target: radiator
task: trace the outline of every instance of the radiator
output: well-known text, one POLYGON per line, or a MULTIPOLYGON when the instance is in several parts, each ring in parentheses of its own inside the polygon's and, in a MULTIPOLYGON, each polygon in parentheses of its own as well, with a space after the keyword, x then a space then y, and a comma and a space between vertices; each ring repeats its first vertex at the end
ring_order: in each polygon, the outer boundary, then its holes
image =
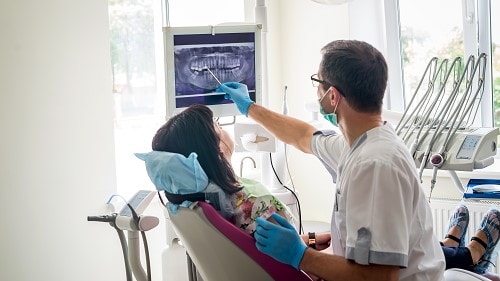
MULTIPOLYGON (((431 199, 431 207, 433 215, 434 229, 436 235, 439 240, 443 240, 449 228, 449 219, 455 209, 462 201, 452 200, 431 199)), ((493 206, 499 209, 500 202, 488 201, 484 200, 478 201, 472 201, 468 200, 463 202, 468 208, 470 217, 468 230, 466 236, 466 245, 479 227, 479 226, 484 214, 493 206)), ((490 271, 500 274, 500 257, 497 256, 496 260, 492 261, 497 267, 491 266, 490 271)))

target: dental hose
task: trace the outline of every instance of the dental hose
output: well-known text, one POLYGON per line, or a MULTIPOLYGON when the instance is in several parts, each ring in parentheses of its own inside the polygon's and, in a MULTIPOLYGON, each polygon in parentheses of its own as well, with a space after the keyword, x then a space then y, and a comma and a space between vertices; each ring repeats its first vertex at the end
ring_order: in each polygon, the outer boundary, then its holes
MULTIPOLYGON (((127 281, 133 281, 132 276, 132 272, 131 267, 129 261, 128 244, 124 233, 121 229, 117 227, 116 222, 117 212, 110 215, 90 216, 87 217, 87 221, 91 221, 106 222, 110 224, 117 232, 120 242, 123 254, 126 273, 127 281)), ((147 281, 151 281, 152 276, 151 272, 151 268, 149 251, 148 244, 145 231, 140 230, 142 237, 145 254, 147 270, 147 281)), ((132 217, 134 221, 138 229, 139 227, 140 217, 132 206, 128 202, 127 204, 126 204, 131 211, 132 217)), ((161 201, 161 195, 160 198, 161 201)))
POLYGON ((272 158, 272 154, 270 153, 269 152, 269 157, 271 166, 276 178, 281 185, 286 189, 291 192, 291 194, 295 197, 297 204, 298 213, 299 219, 299 234, 303 234, 303 230, 301 214, 301 209, 299 200, 295 192, 288 187, 283 184, 276 171, 273 164, 272 158))
POLYGON ((147 270, 147 275, 148 281, 151 281, 151 273, 150 258, 148 244, 145 231, 141 231, 142 241, 143 239, 143 245, 145 250, 145 254, 147 270))
MULTIPOLYGON (((145 253, 147 272, 147 281, 151 281, 151 273, 150 258, 148 244, 145 231, 141 230, 140 231, 143 243, 145 253)), ((127 204, 127 205, 131 211, 132 215, 133 218, 137 227, 139 226, 140 218, 134 208, 128 203, 127 204)), ((128 261, 127 264, 129 264, 128 261)))
POLYGON ((126 239, 124 233, 124 232, 115 226, 115 228, 118 234, 120 241, 123 253, 125 266, 126 272, 127 281, 133 281, 132 276, 130 265, 128 261, 128 251, 126 239))
POLYGON ((123 254, 126 273, 127 281, 133 281, 132 277, 132 273, 129 262, 128 261, 128 248, 125 236, 123 230, 119 229, 116 225, 116 222, 115 224, 117 214, 115 213, 114 213, 110 215, 92 216, 88 216, 86 221, 91 221, 106 222, 108 223, 116 230, 119 237, 122 250, 123 254))
POLYGON ((438 169, 439 168, 435 167, 433 169, 433 173, 432 175, 430 188, 429 199, 428 198, 430 204, 431 201, 432 193, 434 189, 436 181, 438 169))

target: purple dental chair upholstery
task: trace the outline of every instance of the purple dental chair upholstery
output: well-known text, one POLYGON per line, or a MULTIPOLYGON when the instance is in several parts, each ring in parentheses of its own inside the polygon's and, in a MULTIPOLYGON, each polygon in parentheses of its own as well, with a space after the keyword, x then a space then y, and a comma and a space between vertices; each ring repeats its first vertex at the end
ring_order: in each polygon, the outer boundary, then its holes
POLYGON ((257 280, 262 281, 270 280, 283 281, 311 281, 308 275, 288 265, 281 263, 262 253, 256 248, 254 238, 225 219, 209 204, 204 202, 195 202, 188 208, 180 206, 176 214, 169 212, 169 216, 176 232, 188 255, 188 268, 190 280, 198 280, 198 275, 205 281, 253 281, 257 280))

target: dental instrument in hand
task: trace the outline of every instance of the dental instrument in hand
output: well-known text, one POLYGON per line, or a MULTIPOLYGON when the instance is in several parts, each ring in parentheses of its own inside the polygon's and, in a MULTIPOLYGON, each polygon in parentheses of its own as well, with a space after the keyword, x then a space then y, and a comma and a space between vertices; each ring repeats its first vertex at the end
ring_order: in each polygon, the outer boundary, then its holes
POLYGON ((219 80, 213 73, 208 66, 205 66, 205 67, 208 71, 219 84, 220 85, 222 84, 219 80))

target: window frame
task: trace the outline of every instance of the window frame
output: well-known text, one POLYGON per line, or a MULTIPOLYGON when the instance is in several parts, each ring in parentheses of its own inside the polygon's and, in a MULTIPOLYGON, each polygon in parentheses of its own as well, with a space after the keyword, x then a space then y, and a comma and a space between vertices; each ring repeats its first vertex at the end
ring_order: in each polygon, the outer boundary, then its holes
MULTIPOLYGON (((464 57, 469 57, 471 54, 477 56, 482 53, 486 53, 487 57, 484 92, 481 102, 478 126, 489 127, 494 127, 493 89, 492 54, 491 21, 491 0, 461 0, 464 37, 464 57)), ((399 0, 383 0, 384 4, 386 35, 386 51, 389 68, 393 69, 392 73, 389 77, 389 85, 386 109, 394 111, 403 112, 406 104, 404 88, 404 72, 402 60, 401 37, 399 10, 399 0)))

